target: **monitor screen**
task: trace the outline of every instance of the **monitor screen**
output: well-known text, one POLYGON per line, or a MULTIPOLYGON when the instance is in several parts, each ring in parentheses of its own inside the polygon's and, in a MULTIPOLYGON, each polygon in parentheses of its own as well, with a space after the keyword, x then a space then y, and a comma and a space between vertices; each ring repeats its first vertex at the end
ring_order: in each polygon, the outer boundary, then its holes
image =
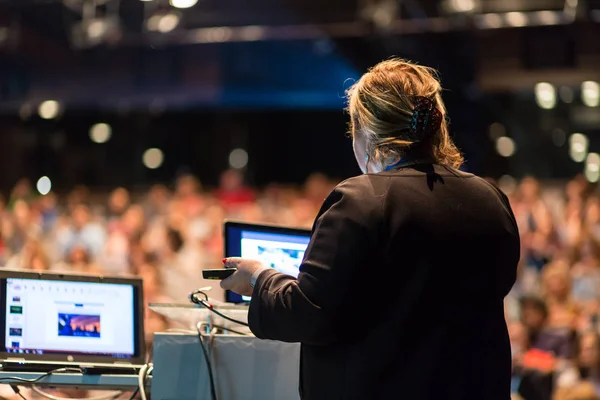
MULTIPOLYGON (((305 252, 310 240, 311 231, 307 230, 239 223, 225 223, 225 234, 226 256, 231 257, 235 256, 259 260, 266 266, 273 268, 282 273, 296 277, 299 273, 299 268, 303 260, 305 252)), ((227 301, 236 303, 249 301, 250 297, 228 292, 226 296, 227 301)))
POLYGON ((80 354, 126 358, 133 358, 136 354, 136 299, 134 286, 129 284, 36 279, 8 278, 2 280, 6 295, 2 302, 4 310, 4 327, 3 331, 6 353, 35 354, 80 354))

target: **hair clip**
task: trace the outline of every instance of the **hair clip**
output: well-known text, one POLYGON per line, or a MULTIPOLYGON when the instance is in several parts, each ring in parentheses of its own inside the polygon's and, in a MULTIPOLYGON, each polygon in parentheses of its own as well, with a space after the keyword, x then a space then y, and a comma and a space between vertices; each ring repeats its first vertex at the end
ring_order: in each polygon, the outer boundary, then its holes
POLYGON ((434 101, 432 99, 420 96, 414 96, 414 106, 411 120, 409 124, 409 137, 411 141, 418 142, 430 135, 434 134, 440 128, 442 120, 442 115, 435 105, 434 101))

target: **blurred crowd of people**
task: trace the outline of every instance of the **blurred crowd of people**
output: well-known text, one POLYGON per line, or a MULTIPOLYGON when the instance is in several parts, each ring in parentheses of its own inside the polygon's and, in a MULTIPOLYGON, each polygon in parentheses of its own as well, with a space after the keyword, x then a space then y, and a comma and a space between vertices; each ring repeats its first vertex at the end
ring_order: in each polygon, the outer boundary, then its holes
MULTIPOLYGON (((260 191, 245 185, 240 171, 228 170, 221 175, 219 188, 207 191, 193 175, 181 175, 171 187, 157 184, 144 193, 133 193, 124 188, 117 188, 102 197, 82 186, 61 197, 51 193, 40 197, 26 180, 20 181, 6 200, 0 204, 0 260, 5 268, 41 271, 64 271, 115 276, 140 276, 144 281, 144 302, 186 302, 188 293, 202 285, 201 269, 220 267, 223 254, 222 224, 225 219, 269 223, 310 228, 321 204, 336 182, 320 174, 311 175, 302 188, 273 184, 260 191)), ((521 233, 522 253, 517 282, 506 299, 505 308, 513 357, 513 391, 515 399, 534 400, 600 400, 600 196, 584 178, 577 177, 566 184, 550 188, 531 178, 524 178, 514 190, 507 191, 521 233)), ((169 320, 147 309, 145 325, 148 343, 152 341, 153 333, 168 328, 169 320)))
MULTIPOLYGON (((323 200, 336 184, 322 174, 311 175, 302 188, 274 184, 260 192, 245 185, 241 173, 235 170, 228 170, 221 175, 219 188, 206 191, 193 175, 181 175, 172 188, 157 184, 144 193, 132 193, 123 187, 112 190, 108 195, 97 196, 82 185, 61 198, 52 192, 41 197, 25 179, 17 184, 7 201, 0 203, 0 262, 5 268, 41 271, 60 271, 109 276, 140 276, 144 279, 145 303, 164 301, 186 302, 188 294, 202 284, 201 272, 202 268, 216 268, 222 265, 223 249, 222 225, 225 219, 270 223, 310 228, 323 200)), ((159 326, 154 326, 155 321, 147 321, 148 340, 159 326)))
MULTIPOLYGON (((5 268, 41 271, 58 271, 109 276, 140 276, 144 283, 144 300, 146 304, 154 302, 174 302, 187 303, 189 293, 207 283, 201 277, 201 269, 222 267, 223 249, 222 225, 225 219, 278 224, 310 228, 322 202, 336 183, 320 173, 310 176, 302 187, 273 184, 260 191, 245 185, 242 174, 235 170, 227 170, 221 174, 219 187, 207 191, 193 175, 183 175, 177 178, 172 188, 157 184, 144 193, 134 193, 121 187, 101 196, 81 185, 62 197, 52 192, 41 197, 26 179, 18 182, 9 197, 0 203, 0 262, 5 268)), ((147 308, 145 321, 146 343, 151 346, 154 332, 166 330, 172 322, 147 308)), ((210 295, 219 300, 219 295, 212 291, 210 295)))
POLYGON ((600 283, 600 198, 598 192, 582 177, 577 177, 564 185, 549 189, 533 178, 524 178, 509 197, 521 234, 522 252, 517 281, 506 300, 505 309, 513 357, 513 390, 515 399, 536 400, 600 400, 600 321, 599 317, 600 283))

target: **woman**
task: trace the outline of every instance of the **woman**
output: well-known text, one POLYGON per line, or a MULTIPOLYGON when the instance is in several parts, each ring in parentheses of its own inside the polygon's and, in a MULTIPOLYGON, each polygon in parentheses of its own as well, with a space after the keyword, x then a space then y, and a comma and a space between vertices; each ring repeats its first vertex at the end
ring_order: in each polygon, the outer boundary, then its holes
POLYGON ((577 317, 580 311, 578 304, 573 300, 572 293, 572 281, 568 263, 562 260, 558 260, 547 264, 542 272, 542 289, 544 300, 548 307, 549 313, 549 326, 553 328, 574 328, 577 317))
POLYGON ((579 369, 579 374, 581 379, 587 380, 595 384, 600 390, 600 339, 597 333, 592 331, 584 332, 579 338, 578 345, 578 357, 577 361, 579 369))
POLYGON ((325 201, 317 217, 298 279, 279 273, 252 260, 236 258, 225 259, 225 267, 237 267, 237 272, 222 282, 222 287, 252 297, 249 313, 249 326, 257 337, 302 343, 300 371, 300 394, 303 399, 383 399, 506 400, 510 398, 511 364, 510 344, 503 312, 503 299, 514 283, 520 251, 517 226, 506 197, 486 180, 456 170, 464 160, 450 138, 440 86, 432 69, 396 59, 380 63, 363 76, 348 92, 354 153, 363 175, 346 180, 337 186, 325 201), (364 283, 379 278, 380 284, 372 288, 364 283))

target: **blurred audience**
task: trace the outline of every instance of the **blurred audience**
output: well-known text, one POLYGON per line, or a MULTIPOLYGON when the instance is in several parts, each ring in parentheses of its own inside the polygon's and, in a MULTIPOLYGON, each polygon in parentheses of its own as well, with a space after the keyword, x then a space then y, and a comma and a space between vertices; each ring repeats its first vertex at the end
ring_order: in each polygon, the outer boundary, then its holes
MULTIPOLYGON (((246 185, 241 171, 227 170, 221 175, 220 186, 212 191, 204 188, 198 179, 189 174, 178 176, 172 190, 163 185, 152 186, 146 193, 134 193, 121 186, 104 196, 81 186, 62 196, 53 193, 36 197, 28 180, 19 181, 11 193, 6 205, 0 197, 0 261, 5 268, 44 271, 66 270, 79 273, 123 276, 136 275, 144 279, 144 295, 146 302, 186 301, 188 293, 202 285, 201 268, 217 268, 223 255, 222 223, 225 218, 310 228, 321 204, 336 182, 321 174, 310 175, 302 189, 273 183, 261 191, 246 185)), ((579 175, 564 186, 543 185, 537 180, 527 176, 514 191, 506 190, 521 232, 522 254, 517 281, 506 301, 506 315, 513 356, 513 390, 515 399, 534 400, 600 400, 600 195, 579 175)), ((171 322, 146 308, 147 340, 151 343, 154 332, 168 328, 171 322)))
POLYGON ((600 297, 600 194, 583 178, 578 176, 562 187, 542 184, 532 177, 524 178, 515 190, 507 191, 520 230, 522 246, 522 258, 519 267, 517 282, 505 302, 510 341, 513 352, 513 390, 515 399, 535 400, 600 399, 599 303, 600 297))
MULTIPOLYGON (((92 191, 81 185, 64 194, 50 193, 44 196, 37 195, 27 179, 20 180, 11 191, 7 207, 0 196, 0 265, 5 268, 39 271, 62 271, 84 274, 115 276, 138 275, 144 280, 144 298, 146 303, 169 302, 187 302, 188 293, 207 284, 202 278, 201 269, 220 267, 223 254, 222 224, 225 218, 255 222, 272 223, 310 228, 321 204, 335 183, 320 173, 309 177, 303 189, 272 184, 265 191, 259 191, 245 184, 243 174, 235 169, 222 172, 219 187, 207 191, 195 176, 185 173, 176 178, 172 190, 166 185, 153 185, 147 192, 135 193, 122 186, 104 194, 92 191)), ((147 307, 145 314, 146 339, 150 347, 154 332, 166 329, 171 323, 147 307)), ((210 294, 220 301, 217 289, 210 294)))

